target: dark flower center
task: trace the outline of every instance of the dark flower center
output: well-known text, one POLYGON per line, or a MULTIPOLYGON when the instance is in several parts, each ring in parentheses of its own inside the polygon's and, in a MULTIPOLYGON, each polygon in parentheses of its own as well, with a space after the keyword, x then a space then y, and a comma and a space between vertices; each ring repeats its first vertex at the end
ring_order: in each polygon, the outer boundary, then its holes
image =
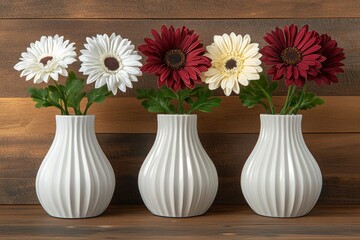
POLYGON ((40 64, 41 62, 45 67, 47 65, 48 61, 50 61, 54 58, 50 56, 48 56, 43 58, 40 60, 40 64))
POLYGON ((176 49, 173 49, 166 52, 165 57, 165 62, 167 66, 175 70, 179 69, 185 66, 186 61, 186 57, 184 53, 180 50, 176 49))
POLYGON ((229 59, 225 64, 226 69, 230 70, 237 67, 237 63, 236 60, 232 59, 229 59))
POLYGON ((112 57, 106 57, 104 61, 104 65, 109 69, 107 70, 113 71, 117 70, 120 66, 119 62, 116 58, 112 57))
POLYGON ((281 54, 281 58, 283 62, 289 65, 294 65, 301 61, 302 57, 302 55, 300 51, 297 48, 293 47, 289 47, 285 49, 284 49, 281 54))

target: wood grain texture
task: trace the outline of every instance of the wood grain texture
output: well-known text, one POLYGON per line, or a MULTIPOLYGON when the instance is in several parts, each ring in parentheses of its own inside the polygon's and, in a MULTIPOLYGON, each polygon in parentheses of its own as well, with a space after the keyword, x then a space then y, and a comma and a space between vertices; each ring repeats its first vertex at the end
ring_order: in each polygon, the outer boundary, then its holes
MULTIPOLYGON (((13 66, 17 63, 20 56, 30 44, 38 39, 43 35, 52 35, 59 34, 76 43, 77 51, 81 50, 86 37, 99 34, 115 32, 132 40, 135 45, 143 44, 144 37, 150 37, 151 28, 159 29, 163 24, 179 26, 185 25, 197 31, 203 41, 204 45, 210 45, 213 41, 213 36, 217 34, 229 33, 233 31, 239 34, 250 34, 253 42, 259 42, 260 46, 264 46, 263 35, 277 26, 282 26, 294 23, 301 25, 308 24, 311 29, 315 29, 321 33, 327 33, 338 41, 339 45, 345 48, 346 57, 345 62, 345 73, 339 76, 339 83, 319 88, 316 84, 310 84, 310 90, 316 92, 320 95, 360 95, 360 83, 358 79, 360 75, 360 40, 360 18, 350 18, 348 19, 306 19, 302 20, 294 19, 247 19, 237 20, 233 19, 219 20, 208 19, 204 20, 122 20, 115 19, 101 20, 67 19, 63 20, 53 19, 10 19, 0 20, 0 46, 7 46, 0 49, 0 85, 0 97, 28 97, 27 88, 34 85, 30 82, 25 82, 25 78, 20 79, 20 73, 14 70, 13 66)), ((156 87, 155 77, 145 74, 133 88, 149 88, 156 87)), ((283 82, 275 95, 286 95, 287 89, 283 82)), ((135 96, 135 89, 130 89, 124 94, 118 94, 118 96, 135 96)), ((80 63, 78 61, 69 68, 73 70, 79 70, 80 63)), ((215 95, 224 95, 222 90, 217 90, 215 95)))
POLYGON ((205 216, 189 218, 165 218, 153 216, 144 206, 127 205, 123 206, 119 205, 112 206, 101 216, 95 218, 66 220, 48 217, 40 206, 5 206, 0 206, 0 238, 11 240, 24 239, 132 239, 197 239, 201 240, 216 239, 261 239, 295 240, 310 239, 318 240, 347 239, 360 239, 360 206, 316 206, 306 217, 298 218, 269 218, 258 216, 247 206, 234 205, 230 206, 213 206, 205 216))
MULTIPOLYGON (((360 40, 360 1, 356 0, 272 0, 206 0, 202 1, 184 0, 140 0, 136 1, 120 0, 70 0, 66 1, 48 0, 5 0, 0 2, 0 204, 23 204, 38 203, 34 189, 35 176, 41 162, 50 146, 55 132, 54 109, 34 109, 34 103, 28 97, 27 88, 34 85, 30 82, 25 82, 13 68, 22 52, 33 42, 43 35, 59 34, 76 43, 78 53, 82 49, 85 38, 99 34, 115 32, 131 40, 137 46, 143 43, 143 37, 150 37, 150 28, 158 29, 164 24, 178 27, 184 25, 196 30, 206 46, 211 43, 214 35, 224 33, 251 34, 252 41, 264 46, 263 35, 272 29, 293 23, 300 25, 308 24, 310 28, 330 35, 346 50, 345 73, 341 75, 339 83, 319 88, 313 84, 309 89, 325 97, 326 105, 304 112, 303 127, 305 140, 323 172, 324 184, 319 204, 360 204, 360 107, 360 40)), ((14 207, 0 206, 0 238, 11 239, 47 239, 51 238, 76 239, 122 238, 127 239, 190 239, 233 238, 261 239, 267 237, 282 239, 359 239, 360 207, 346 208, 319 207, 310 213, 311 222, 300 219, 271 219, 258 217, 245 207, 216 207, 205 217, 186 220, 155 218, 142 207, 115 207, 104 217, 82 221, 63 221, 47 217, 39 206, 18 206, 14 207)), ((126 93, 120 94, 93 108, 89 113, 96 114, 96 129, 100 143, 115 170, 117 182, 113 203, 142 204, 137 185, 137 173, 155 138, 156 126, 156 114, 149 114, 135 98, 135 89, 129 89, 126 93)), ((242 106, 237 96, 227 98, 222 96, 222 107, 209 114, 199 114, 198 126, 202 143, 218 169, 220 184, 215 204, 245 204, 239 184, 241 169, 256 142, 259 130, 259 114, 264 111, 259 107, 250 110, 242 106)), ((134 88, 156 88, 155 77, 144 74, 134 88)), ((286 95, 286 88, 282 83, 275 95, 280 96, 286 95)), ((68 69, 77 72, 80 65, 78 61, 68 69)), ((277 108, 285 97, 274 97, 277 108)), ((222 90, 216 90, 215 95, 223 96, 222 90)))
MULTIPOLYGON (((147 112, 141 105, 140 101, 134 98, 109 98, 104 103, 95 105, 90 109, 89 114, 96 114, 95 127, 97 133, 155 133, 157 123, 156 114, 147 112)), ((30 134, 35 132, 39 134, 51 133, 55 133, 55 115, 60 113, 54 108, 44 109, 35 109, 33 101, 29 98, 0 98, 0 106, 2 110, 0 113, 0 136, 9 137, 16 135, 30 134)), ((326 104, 317 107, 308 111, 303 111, 303 131, 316 133, 325 132, 360 132, 360 112, 358 107, 360 104, 360 96, 352 97, 345 96, 341 97, 324 97, 326 104)), ((260 125, 259 114, 265 112, 261 106, 250 109, 242 106, 239 97, 221 97, 222 101, 221 106, 210 113, 198 113, 198 128, 200 133, 258 133, 260 125)), ((274 102, 278 111, 284 103, 284 97, 275 97, 274 102)))
POLYGON ((65 1, 47 0, 29 0, 25 1, 17 0, 0 2, 0 17, 3 18, 196 18, 303 18, 355 17, 360 17, 360 5, 358 0, 342 0, 344 1, 330 0, 325 1, 319 0, 299 0, 295 1, 277 0, 268 1, 264 0, 221 0, 223 1, 209 0, 196 1, 188 0, 127 0, 109 0, 105 1, 95 0, 71 0, 65 1))
MULTIPOLYGON (((360 204, 360 163, 357 158, 360 154, 360 134, 304 134, 305 140, 310 150, 319 164, 324 178, 324 184, 319 203, 324 204, 360 204)), ((53 134, 42 135, 34 134, 25 136, 12 137, 7 139, 0 138, 0 196, 0 204, 25 204, 38 203, 35 193, 34 181, 37 171, 43 159, 51 144, 53 134)), ((98 134, 98 140, 103 150, 109 159, 115 172, 117 183, 113 203, 142 204, 137 185, 137 176, 142 163, 149 151, 155 139, 155 134, 98 134)), ((243 165, 255 145, 258 135, 254 134, 201 134, 200 138, 203 145, 216 167, 219 175, 219 189, 215 203, 220 204, 245 204, 240 188, 240 176, 243 165)))

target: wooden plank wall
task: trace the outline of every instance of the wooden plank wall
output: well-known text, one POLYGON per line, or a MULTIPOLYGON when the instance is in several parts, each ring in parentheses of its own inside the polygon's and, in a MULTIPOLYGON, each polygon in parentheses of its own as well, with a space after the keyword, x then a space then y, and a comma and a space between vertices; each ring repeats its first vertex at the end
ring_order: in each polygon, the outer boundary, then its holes
MULTIPOLYGON (((38 203, 35 193, 34 182, 37 170, 52 141, 55 129, 54 116, 57 112, 50 109, 35 109, 26 91, 32 82, 25 82, 13 68, 21 53, 29 44, 44 35, 60 34, 77 43, 77 52, 82 47, 85 37, 101 33, 115 32, 131 39, 135 45, 141 44, 144 37, 150 36, 150 28, 159 29, 162 24, 179 26, 186 25, 199 33, 205 45, 211 44, 213 35, 233 31, 240 34, 250 33, 253 40, 263 46, 262 36, 277 25, 281 27, 287 24, 295 23, 300 25, 309 24, 311 29, 327 33, 337 40, 346 51, 345 72, 340 78, 339 84, 319 88, 313 85, 312 90, 323 96, 327 104, 304 113, 303 126, 304 136, 307 144, 320 166, 324 177, 324 184, 319 204, 360 204, 360 9, 360 1, 356 0, 299 0, 295 1, 277 0, 216 0, 197 1, 187 0, 110 0, 106 1, 84 0, 58 1, 54 0, 0 1, 0 204, 27 204, 38 203)), ((100 144, 111 162, 116 174, 117 185, 113 203, 123 203, 138 204, 142 202, 137 187, 137 175, 140 167, 155 138, 156 124, 156 115, 148 113, 142 108, 139 101, 135 99, 133 89, 124 94, 120 94, 93 108, 91 113, 96 115, 96 128, 100 144)), ((261 108, 250 110, 242 107, 237 96, 223 97, 222 107, 212 113, 199 115, 199 130, 202 143, 218 169, 220 183, 216 203, 229 204, 244 203, 239 184, 239 179, 242 167, 255 144, 259 129, 259 115, 261 108)), ((134 87, 156 87, 154 78, 145 74, 134 87)), ((284 99, 286 88, 281 86, 274 101, 278 107, 284 99)), ((79 62, 70 67, 74 70, 79 69, 79 62)), ((222 91, 216 91, 215 95, 222 95, 222 91)))

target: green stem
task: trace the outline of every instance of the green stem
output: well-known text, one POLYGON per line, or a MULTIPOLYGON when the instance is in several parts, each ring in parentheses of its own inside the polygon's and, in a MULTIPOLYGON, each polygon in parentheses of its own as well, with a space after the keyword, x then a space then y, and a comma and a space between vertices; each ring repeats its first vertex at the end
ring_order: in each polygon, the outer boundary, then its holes
MULTIPOLYGON (((77 105, 73 106, 72 107, 74 111, 75 115, 83 115, 80 108, 80 102, 78 107, 77 105)), ((80 101, 81 103, 81 100, 80 101)))
POLYGON ((52 102, 46 99, 43 99, 52 106, 56 107, 57 108, 61 111, 61 115, 64 115, 64 110, 61 104, 61 101, 60 103, 56 102, 52 102))
POLYGON ((178 90, 178 92, 176 93, 178 101, 178 112, 179 114, 183 114, 184 112, 183 104, 183 100, 182 100, 180 91, 182 90, 178 90))
POLYGON ((80 109, 74 108, 73 108, 76 115, 83 115, 80 109))
POLYGON ((58 103, 55 104, 55 102, 52 103, 50 102, 51 105, 56 107, 57 108, 61 111, 61 115, 64 115, 65 110, 63 108, 61 104, 60 102, 60 104, 58 103))
POLYGON ((304 85, 301 91, 299 101, 296 105, 296 106, 291 109, 289 113, 289 114, 293 114, 296 115, 300 109, 301 106, 304 99, 304 96, 306 92, 307 86, 307 80, 306 80, 304 85))
POLYGON ((288 109, 289 106, 293 98, 296 91, 296 87, 293 85, 291 85, 288 89, 286 100, 284 106, 281 111, 280 114, 285 115, 287 113, 288 109))
POLYGON ((268 102, 269 103, 270 111, 271 114, 275 114, 275 108, 272 101, 272 96, 268 94, 268 92, 263 88, 261 88, 263 87, 256 82, 258 81, 254 81, 252 82, 258 86, 256 87, 259 87, 265 95, 268 102))
POLYGON ((92 104, 91 102, 89 105, 89 102, 86 106, 85 110, 84 111, 83 115, 87 115, 88 110, 92 104))
POLYGON ((60 109, 61 113, 61 115, 64 115, 64 108, 63 110, 62 106, 56 108, 60 109))
POLYGON ((63 108, 64 112, 63 110, 62 115, 69 115, 69 111, 68 110, 66 97, 59 87, 59 86, 55 80, 52 81, 54 82, 56 87, 59 91, 61 94, 63 98, 64 107, 63 108))
POLYGON ((262 101, 260 101, 260 104, 264 107, 267 114, 270 114, 270 108, 262 101))
POLYGON ((49 95, 47 98, 43 98, 42 100, 48 103, 48 104, 57 108, 61 111, 61 115, 64 115, 64 110, 62 106, 62 102, 61 100, 59 101, 54 101, 49 95))

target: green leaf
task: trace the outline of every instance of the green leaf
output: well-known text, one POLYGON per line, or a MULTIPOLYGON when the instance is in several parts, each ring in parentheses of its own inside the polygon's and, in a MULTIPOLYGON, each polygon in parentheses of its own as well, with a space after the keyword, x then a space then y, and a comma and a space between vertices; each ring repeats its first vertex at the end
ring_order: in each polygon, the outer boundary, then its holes
POLYGON ((72 71, 70 71, 67 78, 68 80, 67 81, 71 80, 70 81, 77 79, 76 74, 72 71))
POLYGON ((164 98, 175 99, 177 98, 177 94, 172 90, 166 87, 164 87, 162 88, 163 94, 163 96, 164 98))
POLYGON ((148 91, 144 89, 137 89, 137 99, 143 100, 142 104, 149 112, 164 113, 175 113, 175 107, 171 104, 172 99, 176 99, 178 97, 177 96, 172 90, 167 88, 168 87, 164 87, 156 91, 152 89, 148 91))
POLYGON ((205 101, 197 101, 192 104, 191 110, 188 112, 190 113, 196 110, 196 111, 205 112, 211 112, 213 108, 221 106, 220 105, 221 99, 219 98, 212 98, 205 101))
POLYGON ((259 104, 263 105, 268 112, 270 111, 269 107, 265 104, 264 100, 268 100, 272 98, 273 92, 277 89, 278 85, 278 83, 276 82, 272 82, 267 80, 265 75, 264 74, 260 74, 260 79, 258 80, 254 80, 250 81, 248 86, 242 86, 240 92, 239 96, 241 100, 243 105, 249 108, 252 108, 258 104, 259 104))
POLYGON ((29 88, 28 90, 33 100, 36 104, 35 105, 36 108, 49 107, 56 107, 62 110, 62 109, 61 105, 57 101, 53 99, 50 91, 48 87, 47 87, 43 89, 33 88, 29 88))
POLYGON ((107 85, 105 85, 99 88, 95 88, 90 91, 87 96, 88 102, 88 103, 92 104, 93 103, 100 103, 104 101, 108 95, 109 91, 108 90, 107 85))
MULTIPOLYGON (((300 105, 299 109, 301 110, 305 110, 313 108, 317 106, 317 105, 321 105, 324 104, 324 100, 316 96, 314 93, 310 92, 305 92, 307 93, 304 93, 303 99, 300 105)), ((299 94, 295 96, 290 104, 291 108, 292 107, 298 106, 297 105, 300 100, 300 94, 299 94)))
POLYGON ((40 89, 31 87, 31 88, 28 89, 28 91, 31 97, 37 99, 46 99, 47 95, 47 90, 45 89, 40 89))
POLYGON ((259 101, 258 101, 251 99, 244 99, 243 101, 243 105, 249 107, 247 108, 252 108, 258 104, 259 104, 259 101))
POLYGON ((81 100, 85 97, 86 93, 84 91, 85 82, 81 79, 78 79, 74 73, 75 72, 70 72, 66 82, 65 86, 59 84, 59 88, 62 92, 65 99, 64 101, 68 107, 69 107, 73 108, 76 115, 82 115, 80 108, 81 100))
POLYGON ((35 107, 38 108, 46 107, 48 104, 47 102, 40 99, 35 100, 34 98, 35 103, 36 101, 35 107))
POLYGON ((276 90, 278 86, 278 82, 273 82, 270 84, 269 91, 271 94, 272 96, 272 93, 276 90))
POLYGON ((65 86, 65 91, 64 95, 68 97, 70 95, 77 95, 84 87, 84 80, 77 79, 76 77, 72 76, 70 73, 65 86))
POLYGON ((63 93, 56 87, 52 85, 49 85, 48 88, 49 94, 52 95, 52 98, 57 100, 59 99, 63 99, 63 93))
POLYGON ((149 106, 147 109, 148 111, 153 113, 164 112, 165 110, 164 108, 158 105, 151 105, 153 106, 149 106))
POLYGON ((103 87, 97 88, 92 89, 86 96, 88 101, 84 112, 84 115, 86 115, 88 110, 93 103, 101 103, 105 100, 107 96, 111 95, 111 92, 108 90, 107 85, 104 85, 103 87))
POLYGON ((188 97, 183 100, 190 105, 192 105, 194 102, 192 98, 190 97, 188 97))
MULTIPOLYGON (((193 97, 190 101, 189 98, 186 102, 190 104, 190 109, 188 113, 191 113, 195 111, 206 112, 211 112, 213 108, 220 106, 221 99, 212 97, 212 91, 207 88, 203 86, 199 86, 191 91, 190 93, 193 97)), ((186 97, 185 100, 187 99, 186 97)))
POLYGON ((142 104, 149 112, 164 113, 171 114, 176 113, 176 107, 172 104, 176 99, 178 103, 177 113, 181 114, 184 113, 184 109, 183 104, 184 102, 190 105, 190 109, 188 113, 195 111, 209 112, 215 107, 219 106, 221 100, 218 98, 212 98, 212 91, 207 88, 203 86, 198 87, 192 90, 188 89, 180 90, 175 93, 175 92, 165 86, 160 89, 156 90, 153 89, 149 90, 141 89, 137 89, 137 98, 142 100, 142 104))
POLYGON ((75 112, 76 115, 82 115, 80 108, 80 105, 82 100, 86 95, 87 94, 83 91, 79 91, 76 95, 73 94, 69 95, 67 102, 68 106, 73 108, 75 112))
POLYGON ((28 91, 33 100, 36 104, 35 105, 36 108, 49 107, 51 106, 50 103, 49 104, 47 100, 48 96, 48 91, 47 89, 43 89, 33 88, 32 87, 28 89, 28 91))

